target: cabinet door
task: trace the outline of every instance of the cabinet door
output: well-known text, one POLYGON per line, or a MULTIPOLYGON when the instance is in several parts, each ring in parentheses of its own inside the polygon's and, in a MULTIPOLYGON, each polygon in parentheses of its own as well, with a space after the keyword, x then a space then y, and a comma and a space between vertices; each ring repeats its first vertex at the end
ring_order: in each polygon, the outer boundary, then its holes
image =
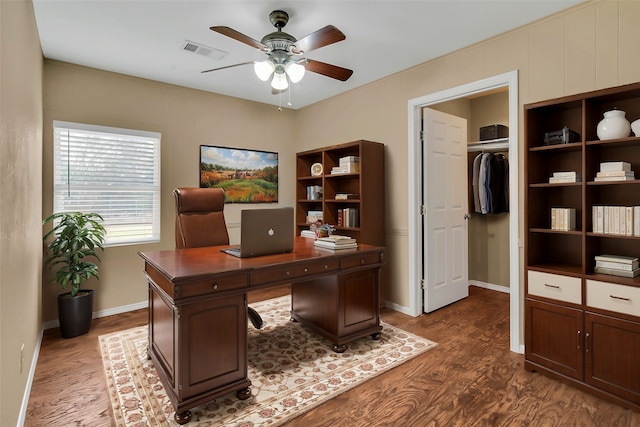
POLYGON ((376 327, 379 323, 378 269, 368 270, 341 275, 339 279, 340 283, 340 306, 342 309, 337 313, 339 318, 339 335, 342 336, 357 333, 367 328, 376 327))
POLYGON ((178 347, 180 352, 180 371, 178 381, 181 388, 181 400, 227 385, 247 377, 247 363, 246 342, 247 317, 245 295, 239 295, 207 300, 184 305, 180 307, 180 334, 178 347))
POLYGON ((586 356, 585 367, 586 382, 637 404, 640 402, 640 323, 623 320, 601 315, 586 313, 585 318, 585 352, 586 356))
POLYGON ((583 311, 558 305, 527 299, 525 303, 525 320, 526 324, 525 343, 525 356, 527 360, 571 377, 582 380, 583 376, 583 339, 582 335, 583 311))

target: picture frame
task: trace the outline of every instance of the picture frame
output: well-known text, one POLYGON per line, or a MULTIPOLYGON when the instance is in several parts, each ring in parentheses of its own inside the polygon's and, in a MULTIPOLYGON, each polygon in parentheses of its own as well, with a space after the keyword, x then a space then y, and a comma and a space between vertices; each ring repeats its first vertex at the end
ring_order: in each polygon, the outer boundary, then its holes
POLYGON ((204 188, 222 188, 225 192, 225 203, 278 203, 278 153, 259 150, 209 145, 200 145, 200 170, 199 187, 204 188))

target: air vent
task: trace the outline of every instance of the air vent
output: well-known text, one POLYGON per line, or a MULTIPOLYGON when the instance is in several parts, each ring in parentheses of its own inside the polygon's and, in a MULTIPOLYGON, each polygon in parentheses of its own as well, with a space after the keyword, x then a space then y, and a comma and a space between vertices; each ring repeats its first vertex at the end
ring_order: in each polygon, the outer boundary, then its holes
POLYGON ((224 51, 211 47, 203 45, 202 44, 187 40, 186 39, 182 47, 184 51, 192 52, 209 58, 215 60, 220 60, 225 57, 229 53, 224 51))

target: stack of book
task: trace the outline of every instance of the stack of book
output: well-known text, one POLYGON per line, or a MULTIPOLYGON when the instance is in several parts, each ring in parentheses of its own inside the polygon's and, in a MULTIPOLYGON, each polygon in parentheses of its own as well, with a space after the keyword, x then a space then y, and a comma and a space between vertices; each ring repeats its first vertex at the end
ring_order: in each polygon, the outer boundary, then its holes
POLYGON ((570 171, 568 172, 554 172, 552 177, 549 178, 549 183, 564 183, 581 182, 581 175, 574 171, 570 171))
POLYGON ((301 237, 308 238, 316 238, 316 234, 314 231, 310 230, 302 230, 300 234, 301 237))
POLYGON ((336 235, 334 234, 330 236, 318 238, 313 244, 317 247, 336 250, 346 249, 357 248, 357 244, 356 240, 348 236, 340 235, 336 235))
POLYGON ((576 209, 572 208, 551 208, 551 229, 553 230, 564 231, 575 230, 576 224, 576 209))
POLYGON ((360 158, 357 156, 347 156, 339 159, 339 163, 338 166, 332 167, 331 174, 352 173, 356 173, 360 171, 360 158))
POLYGON ((635 175, 631 168, 631 164, 627 162, 617 161, 615 162, 606 162, 600 163, 600 171, 596 173, 595 181, 618 181, 633 180, 635 179, 635 175))
POLYGON ((595 257, 596 264, 594 269, 595 273, 605 274, 632 278, 638 276, 640 273, 640 267, 638 257, 632 257, 613 255, 599 255, 595 257))

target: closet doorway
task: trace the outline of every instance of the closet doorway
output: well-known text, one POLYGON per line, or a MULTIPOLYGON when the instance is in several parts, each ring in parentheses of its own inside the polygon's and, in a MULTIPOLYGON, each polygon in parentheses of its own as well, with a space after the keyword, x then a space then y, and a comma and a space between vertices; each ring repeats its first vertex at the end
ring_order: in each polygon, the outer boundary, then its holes
MULTIPOLYGON (((466 104, 473 99, 493 97, 497 92, 508 105, 508 122, 510 138, 487 149, 494 151, 502 150, 511 161, 509 167, 509 213, 502 216, 490 218, 486 217, 480 221, 480 227, 487 227, 487 221, 508 221, 503 228, 508 236, 504 236, 508 241, 508 254, 493 254, 499 257, 501 263, 508 264, 502 280, 508 285, 510 296, 510 350, 522 354, 521 333, 520 271, 518 227, 518 94, 517 71, 507 73, 419 98, 409 101, 409 233, 410 307, 412 314, 417 315, 423 312, 423 293, 425 270, 431 259, 424 259, 423 235, 425 207, 423 203, 422 177, 429 175, 429 163, 423 163, 422 143, 420 138, 423 109, 427 107, 467 118, 469 122, 469 139, 474 141, 475 124, 482 122, 471 117, 469 111, 464 112, 466 104), (456 114, 456 109, 461 109, 462 114, 456 114)), ((468 210, 470 215, 481 215, 473 212, 473 202, 471 198, 468 210)), ((469 161, 477 154, 470 150, 469 161)), ((459 262, 468 262, 462 258, 459 262)), ((469 252, 473 257, 473 249, 469 252)))

